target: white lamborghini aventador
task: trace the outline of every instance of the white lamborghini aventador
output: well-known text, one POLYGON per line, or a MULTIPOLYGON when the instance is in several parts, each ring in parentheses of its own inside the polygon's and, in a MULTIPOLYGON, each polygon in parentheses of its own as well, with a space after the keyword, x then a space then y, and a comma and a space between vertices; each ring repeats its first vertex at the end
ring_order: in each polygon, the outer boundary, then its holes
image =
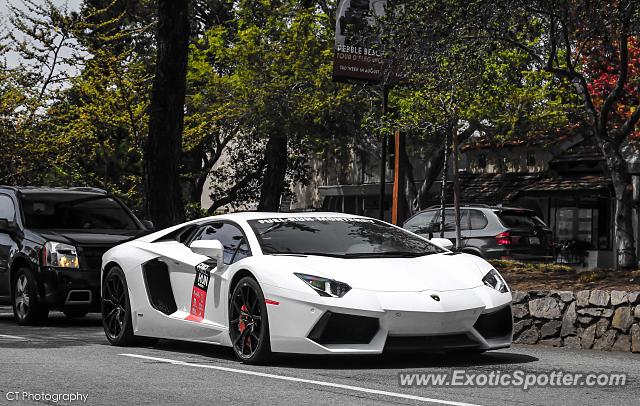
POLYGON ((499 273, 482 259, 471 255, 451 252, 434 240, 430 241, 393 225, 366 217, 334 213, 289 214, 247 212, 205 218, 175 226, 122 244, 104 253, 102 269, 102 313, 106 337, 113 345, 131 345, 145 337, 176 339, 230 346, 241 361, 249 363, 265 363, 273 352, 320 354, 377 354, 388 350, 481 351, 509 347, 512 339, 511 293, 499 273))

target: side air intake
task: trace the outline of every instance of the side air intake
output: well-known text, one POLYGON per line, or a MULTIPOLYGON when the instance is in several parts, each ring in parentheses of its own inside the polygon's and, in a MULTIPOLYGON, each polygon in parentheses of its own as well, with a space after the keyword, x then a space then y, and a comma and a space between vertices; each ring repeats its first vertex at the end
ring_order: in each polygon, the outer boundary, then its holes
POLYGON ((177 307, 172 289, 167 265, 156 258, 142 265, 143 275, 146 288, 149 300, 153 308, 165 314, 169 315, 177 311, 177 307))
POLYGON ((335 313, 327 311, 319 320, 309 334, 308 338, 320 344, 369 344, 379 329, 379 321, 377 318, 335 313))

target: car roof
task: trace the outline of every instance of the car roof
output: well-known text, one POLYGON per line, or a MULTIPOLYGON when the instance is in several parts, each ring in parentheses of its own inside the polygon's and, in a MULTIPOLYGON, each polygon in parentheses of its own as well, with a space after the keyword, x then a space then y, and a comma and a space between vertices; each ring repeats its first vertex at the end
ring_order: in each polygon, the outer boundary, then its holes
MULTIPOLYGON (((334 212, 298 212, 294 213, 272 212, 266 212, 247 211, 243 212, 237 212, 210 217, 210 219, 220 219, 245 220, 253 220, 277 218, 299 218, 328 217, 353 218, 359 218, 363 216, 334 212)), ((200 219, 201 220, 205 220, 208 218, 200 219)))
MULTIPOLYGON (((496 211, 507 211, 511 210, 520 211, 533 211, 526 208, 511 206, 492 205, 474 204, 461 204, 460 207, 462 209, 474 209, 483 210, 481 209, 496 211)), ((432 206, 428 208, 421 211, 426 211, 441 210, 441 206, 432 206)), ((452 209, 455 207, 452 205, 445 205, 445 209, 452 209)))
POLYGON ((239 212, 224 214, 201 218, 184 223, 179 224, 147 235, 139 238, 138 240, 148 242, 153 242, 162 238, 167 235, 184 227, 189 227, 195 225, 201 225, 213 221, 220 221, 229 220, 237 222, 245 222, 249 220, 254 220, 280 218, 307 218, 322 217, 345 218, 360 218, 365 217, 355 215, 333 212, 307 212, 293 213, 271 212, 243 211, 245 212, 239 212))
POLYGON ((36 186, 10 186, 0 185, 0 189, 4 189, 9 190, 23 194, 59 194, 63 193, 84 194, 100 194, 102 195, 107 194, 107 191, 98 188, 88 187, 70 187, 66 188, 60 187, 36 186))

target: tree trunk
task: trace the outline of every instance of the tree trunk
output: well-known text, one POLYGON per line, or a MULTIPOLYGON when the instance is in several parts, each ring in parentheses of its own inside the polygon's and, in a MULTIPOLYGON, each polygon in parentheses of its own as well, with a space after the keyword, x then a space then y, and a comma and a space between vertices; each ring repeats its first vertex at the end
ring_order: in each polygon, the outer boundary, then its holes
POLYGON ((271 135, 267 143, 265 153, 266 170, 265 170, 261 189, 260 200, 258 206, 258 211, 278 211, 281 197, 284 191, 284 186, 288 160, 287 150, 288 136, 283 132, 276 130, 271 135))
POLYGON ((425 178, 417 192, 416 200, 412 204, 412 210, 414 207, 416 212, 425 209, 427 205, 428 192, 441 173, 444 165, 445 157, 445 149, 444 146, 438 148, 428 159, 425 166, 425 178))
POLYGON ((403 177, 403 185, 405 210, 404 212, 406 217, 405 220, 414 214, 418 211, 417 201, 418 193, 417 189, 415 185, 415 180, 413 174, 413 167, 406 151, 406 142, 402 144, 404 150, 401 156, 401 161, 403 177))
POLYGON ((632 178, 629 173, 627 163, 620 153, 618 147, 603 137, 598 137, 598 144, 604 156, 612 180, 615 197, 615 214, 614 221, 615 243, 615 248, 617 255, 617 267, 625 269, 633 269, 637 268, 637 262, 635 248, 635 240, 633 226, 633 189, 632 178))
POLYGON ((460 187, 459 183, 458 158, 458 142, 457 127, 454 125, 451 126, 452 137, 452 176, 454 192, 454 206, 455 226, 456 240, 455 245, 457 252, 462 248, 462 244, 460 214, 460 187))
POLYGON ((145 206, 147 214, 159 229, 185 221, 185 214, 179 176, 184 112, 188 47, 188 41, 190 32, 188 14, 189 0, 158 0, 157 56, 155 74, 151 93, 149 133, 145 148, 145 171, 146 199, 145 206))
POLYGON ((445 134, 444 159, 442 173, 441 185, 440 202, 441 205, 440 210, 440 238, 444 238, 445 225, 446 221, 445 215, 446 199, 446 187, 447 181, 448 161, 450 148, 449 145, 450 142, 449 137, 450 133, 448 128, 445 134))
MULTIPOLYGON (((445 149, 443 145, 437 149, 429 158, 426 163, 426 171, 425 178, 419 189, 415 198, 410 206, 411 214, 426 208, 428 195, 427 194, 429 190, 437 179, 443 168, 445 160, 445 149)), ((457 135, 457 141, 458 145, 466 140, 477 130, 481 128, 480 123, 474 122, 470 122, 468 127, 457 135)))

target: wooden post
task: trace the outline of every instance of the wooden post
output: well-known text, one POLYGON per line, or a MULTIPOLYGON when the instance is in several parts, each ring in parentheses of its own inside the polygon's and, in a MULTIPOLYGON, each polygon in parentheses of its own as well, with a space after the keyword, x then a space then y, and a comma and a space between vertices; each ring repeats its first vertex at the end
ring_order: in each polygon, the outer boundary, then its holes
MULTIPOLYGON (((383 135, 381 148, 380 169, 379 215, 379 220, 384 220, 384 208, 386 188, 386 170, 387 148, 387 136, 386 131, 383 135)), ((382 113, 382 116, 386 115, 388 106, 388 87, 385 85, 383 88, 382 113)))

